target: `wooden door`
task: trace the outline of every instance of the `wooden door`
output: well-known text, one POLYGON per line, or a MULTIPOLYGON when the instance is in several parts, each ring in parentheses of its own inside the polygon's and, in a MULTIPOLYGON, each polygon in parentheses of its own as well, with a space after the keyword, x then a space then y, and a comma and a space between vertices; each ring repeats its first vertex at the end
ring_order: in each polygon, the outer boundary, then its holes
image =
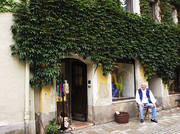
POLYGON ((85 64, 81 62, 72 62, 72 91, 71 95, 72 99, 71 101, 72 111, 72 118, 75 120, 83 121, 87 121, 87 69, 86 64, 85 64))

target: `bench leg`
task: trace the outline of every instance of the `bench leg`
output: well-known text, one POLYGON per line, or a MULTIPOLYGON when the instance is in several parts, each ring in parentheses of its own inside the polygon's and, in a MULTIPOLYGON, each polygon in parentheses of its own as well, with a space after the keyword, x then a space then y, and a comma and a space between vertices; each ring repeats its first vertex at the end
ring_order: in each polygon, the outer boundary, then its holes
POLYGON ((146 108, 145 117, 148 116, 148 120, 150 120, 149 117, 149 107, 146 108))

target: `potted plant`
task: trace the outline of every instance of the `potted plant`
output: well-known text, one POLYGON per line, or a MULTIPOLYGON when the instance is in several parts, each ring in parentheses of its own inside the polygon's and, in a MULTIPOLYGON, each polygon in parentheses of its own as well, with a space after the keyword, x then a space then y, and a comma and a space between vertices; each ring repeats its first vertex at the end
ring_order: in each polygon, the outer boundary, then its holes
POLYGON ((47 133, 48 134, 57 134, 58 131, 61 127, 61 125, 56 124, 56 118, 53 118, 53 119, 49 121, 49 125, 46 126, 45 129, 47 133))

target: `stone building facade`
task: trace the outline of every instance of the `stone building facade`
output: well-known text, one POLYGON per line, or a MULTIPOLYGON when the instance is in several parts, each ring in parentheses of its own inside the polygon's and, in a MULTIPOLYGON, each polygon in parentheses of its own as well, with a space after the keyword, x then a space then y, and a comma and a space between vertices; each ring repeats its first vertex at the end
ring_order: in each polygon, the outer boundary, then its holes
MULTIPOLYGON (((131 117, 137 116, 137 105, 135 99, 135 95, 136 89, 140 88, 142 82, 146 82, 149 88, 150 88, 157 100, 157 105, 159 110, 165 109, 178 106, 177 105, 176 99, 180 98, 180 94, 169 94, 168 87, 167 85, 163 84, 162 79, 155 74, 149 82, 146 81, 144 69, 138 59, 132 57, 132 61, 124 60, 116 63, 120 68, 113 73, 120 75, 122 78, 123 83, 121 96, 113 95, 112 89, 113 87, 113 74, 108 74, 107 76, 103 76, 102 68, 98 67, 96 71, 96 65, 90 60, 85 60, 81 57, 66 57, 61 69, 67 75, 66 79, 69 85, 69 96, 68 113, 72 119, 74 117, 96 124, 100 124, 112 121, 114 121, 114 115, 115 111, 120 111, 129 112, 131 117), (82 70, 86 73, 82 76, 81 72, 81 70, 77 76, 78 80, 84 82, 83 85, 85 95, 81 96, 81 92, 74 90, 76 86, 76 73, 77 69, 82 70), (76 107, 80 107, 85 105, 84 112, 82 115, 75 111, 76 107), (79 93, 80 95, 72 96, 74 92, 79 93), (82 100, 75 98, 80 96, 84 99, 82 100), (72 100, 72 99, 79 103, 77 106, 72 100), (80 104, 82 101, 87 103, 80 104), (75 68, 75 72, 71 71, 75 68)), ((14 43, 13 36, 10 29, 13 24, 13 17, 12 13, 7 12, 5 13, 0 13, 0 63, 0 75, 1 73, 0 82, 0 133, 28 133, 35 134, 36 132, 45 133, 44 128, 52 118, 57 118, 59 111, 59 105, 57 99, 58 82, 54 81, 54 86, 43 86, 41 89, 37 88, 33 88, 29 85, 29 81, 32 76, 29 69, 29 64, 18 61, 18 56, 12 57, 11 54, 10 45, 14 43)), ((129 0, 129 4, 131 4, 131 12, 136 13, 140 15, 140 11, 139 0, 129 0)), ((159 13, 158 1, 156 1, 154 13, 157 21, 161 21, 159 13)), ((176 23, 178 22, 177 15, 177 10, 173 8, 173 18, 176 23)))

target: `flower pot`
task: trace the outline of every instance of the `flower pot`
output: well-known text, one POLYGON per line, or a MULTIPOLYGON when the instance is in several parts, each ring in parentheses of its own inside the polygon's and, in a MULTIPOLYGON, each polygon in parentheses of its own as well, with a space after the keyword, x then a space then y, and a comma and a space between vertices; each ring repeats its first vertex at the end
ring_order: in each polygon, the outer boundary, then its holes
POLYGON ((52 134, 54 133, 50 130, 50 131, 46 133, 48 134, 52 134))

